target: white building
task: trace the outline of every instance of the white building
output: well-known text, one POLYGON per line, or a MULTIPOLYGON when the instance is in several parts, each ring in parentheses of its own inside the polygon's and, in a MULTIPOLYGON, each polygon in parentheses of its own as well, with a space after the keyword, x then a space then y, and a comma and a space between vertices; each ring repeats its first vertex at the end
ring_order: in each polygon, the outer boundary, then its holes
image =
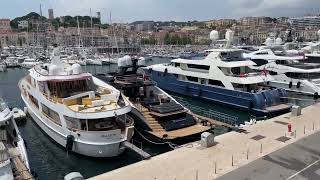
POLYGON ((307 17, 290 18, 289 21, 293 27, 297 28, 297 29, 314 28, 320 28, 320 16, 305 16, 307 17))
POLYGON ((26 20, 22 20, 24 21, 19 21, 18 23, 18 27, 19 29, 23 29, 28 28, 28 21, 26 20))

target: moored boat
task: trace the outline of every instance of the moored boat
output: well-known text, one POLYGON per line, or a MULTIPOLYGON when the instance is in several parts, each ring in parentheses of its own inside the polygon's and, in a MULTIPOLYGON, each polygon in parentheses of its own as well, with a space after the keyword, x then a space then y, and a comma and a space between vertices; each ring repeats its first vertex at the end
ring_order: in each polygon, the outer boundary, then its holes
POLYGON ((51 64, 45 64, 36 66, 29 71, 29 75, 20 80, 19 85, 22 99, 28 108, 28 112, 36 123, 45 133, 69 152, 73 152, 87 156, 94 157, 112 157, 121 154, 125 149, 123 143, 131 139, 134 131, 133 120, 128 114, 131 110, 130 103, 117 89, 87 73, 83 72, 79 64, 70 65, 61 62, 58 49, 54 49, 51 64))

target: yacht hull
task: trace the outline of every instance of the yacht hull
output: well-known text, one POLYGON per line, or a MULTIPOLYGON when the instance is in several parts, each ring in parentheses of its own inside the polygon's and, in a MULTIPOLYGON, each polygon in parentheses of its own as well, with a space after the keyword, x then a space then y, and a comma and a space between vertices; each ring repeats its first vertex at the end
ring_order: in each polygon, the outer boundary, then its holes
MULTIPOLYGON (((78 154, 91 157, 112 157, 117 156, 124 152, 125 148, 120 144, 123 142, 119 142, 107 144, 96 144, 92 143, 92 144, 80 142, 75 139, 73 146, 72 151, 78 154)), ((27 106, 28 110, 28 112, 36 124, 40 127, 42 131, 57 143, 63 147, 65 148, 66 146, 67 140, 67 136, 71 133, 67 134, 61 134, 54 130, 54 128, 47 125, 40 115, 39 116, 25 100, 23 97, 22 98, 27 106)))
POLYGON ((271 81, 269 84, 271 87, 282 88, 286 90, 287 91, 296 93, 303 94, 311 96, 314 96, 316 92, 317 93, 320 94, 320 87, 308 81, 304 81, 294 80, 293 82, 292 80, 292 85, 290 88, 289 83, 290 82, 278 81, 271 81), (300 87, 298 87, 298 82, 302 83, 301 84, 300 87))
POLYGON ((265 107, 270 106, 274 104, 281 104, 281 97, 286 96, 285 92, 276 90, 268 91, 260 93, 249 93, 240 91, 228 90, 224 88, 209 86, 198 84, 177 80, 175 76, 171 74, 166 73, 158 72, 152 70, 150 74, 153 80, 157 82, 158 87, 162 88, 162 89, 186 96, 203 99, 217 103, 229 106, 237 109, 249 111, 253 114, 259 116, 272 116, 287 112, 289 111, 291 107, 287 106, 281 109, 271 110, 266 110, 265 107), (276 96, 272 95, 276 92, 276 96))

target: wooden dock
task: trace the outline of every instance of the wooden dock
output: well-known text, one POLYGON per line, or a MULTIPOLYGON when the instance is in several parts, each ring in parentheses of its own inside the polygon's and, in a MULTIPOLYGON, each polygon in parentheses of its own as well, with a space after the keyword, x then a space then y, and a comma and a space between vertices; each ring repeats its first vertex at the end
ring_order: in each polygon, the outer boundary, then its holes
POLYGON ((27 168, 24 164, 19 157, 15 156, 17 157, 14 157, 10 160, 12 161, 14 166, 16 170, 16 172, 15 179, 24 180, 34 180, 34 178, 31 174, 27 168))
MULTIPOLYGON (((244 127, 247 133, 231 132, 214 137, 215 145, 208 148, 202 147, 200 142, 189 143, 174 150, 154 157, 147 161, 143 161, 126 166, 91 178, 93 180, 103 180, 107 179, 118 180, 128 179, 151 180, 157 179, 158 180, 192 180, 196 179, 203 180, 215 179, 224 175, 234 170, 258 159, 265 157, 271 153, 276 151, 296 141, 315 133, 320 132, 320 118, 319 103, 308 107, 304 108, 301 116, 293 116, 289 113, 249 126, 244 127), (288 129, 287 124, 291 123, 294 135, 288 133, 288 129), (254 139, 257 137, 263 137, 260 139, 254 139), (285 142, 280 139, 287 139, 285 142)), ((287 170, 291 174, 296 173, 294 172, 287 170)), ((302 150, 307 151, 311 148, 302 150)), ((305 164, 311 164, 311 162, 305 164)))
POLYGON ((139 148, 133 144, 129 142, 126 141, 124 144, 124 146, 134 151, 140 155, 145 159, 147 159, 151 157, 151 155, 139 148))

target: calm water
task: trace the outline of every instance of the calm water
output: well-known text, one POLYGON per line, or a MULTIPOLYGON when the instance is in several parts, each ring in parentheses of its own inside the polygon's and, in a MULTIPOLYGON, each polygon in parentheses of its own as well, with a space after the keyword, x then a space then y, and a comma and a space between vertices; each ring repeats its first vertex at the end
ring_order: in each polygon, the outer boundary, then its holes
MULTIPOLYGON (((68 173, 75 171, 80 172, 83 176, 87 178, 140 161, 141 157, 132 151, 128 150, 120 156, 115 158, 90 158, 72 154, 67 155, 64 149, 59 146, 43 133, 31 119, 28 119, 25 125, 20 127, 21 132, 27 144, 27 148, 30 164, 32 168, 37 174, 39 179, 62 179, 68 173)), ((0 73, 0 96, 4 98, 11 107, 15 106, 24 107, 20 97, 20 93, 17 86, 19 80, 29 72, 26 69, 10 69, 6 72, 0 73)), ((204 103, 198 100, 193 100, 193 99, 173 94, 173 95, 178 101, 207 109, 211 109, 231 115, 238 116, 241 121, 249 120, 249 113, 228 108, 210 103, 204 103)), ((153 155, 156 155, 170 150, 169 146, 156 146, 145 141, 142 138, 135 136, 134 139, 137 144, 143 143, 143 149, 153 155)), ((98 73, 104 73, 117 70, 115 65, 109 66, 93 66, 85 68, 86 70, 95 74, 98 73)), ((295 100, 298 104, 306 106, 314 102, 311 100, 304 100, 308 98, 303 96, 303 100, 295 100)), ((150 64, 167 62, 167 60, 157 59, 148 63, 150 64)), ((226 130, 222 128, 218 128, 215 134, 220 134, 226 132, 226 130)))

